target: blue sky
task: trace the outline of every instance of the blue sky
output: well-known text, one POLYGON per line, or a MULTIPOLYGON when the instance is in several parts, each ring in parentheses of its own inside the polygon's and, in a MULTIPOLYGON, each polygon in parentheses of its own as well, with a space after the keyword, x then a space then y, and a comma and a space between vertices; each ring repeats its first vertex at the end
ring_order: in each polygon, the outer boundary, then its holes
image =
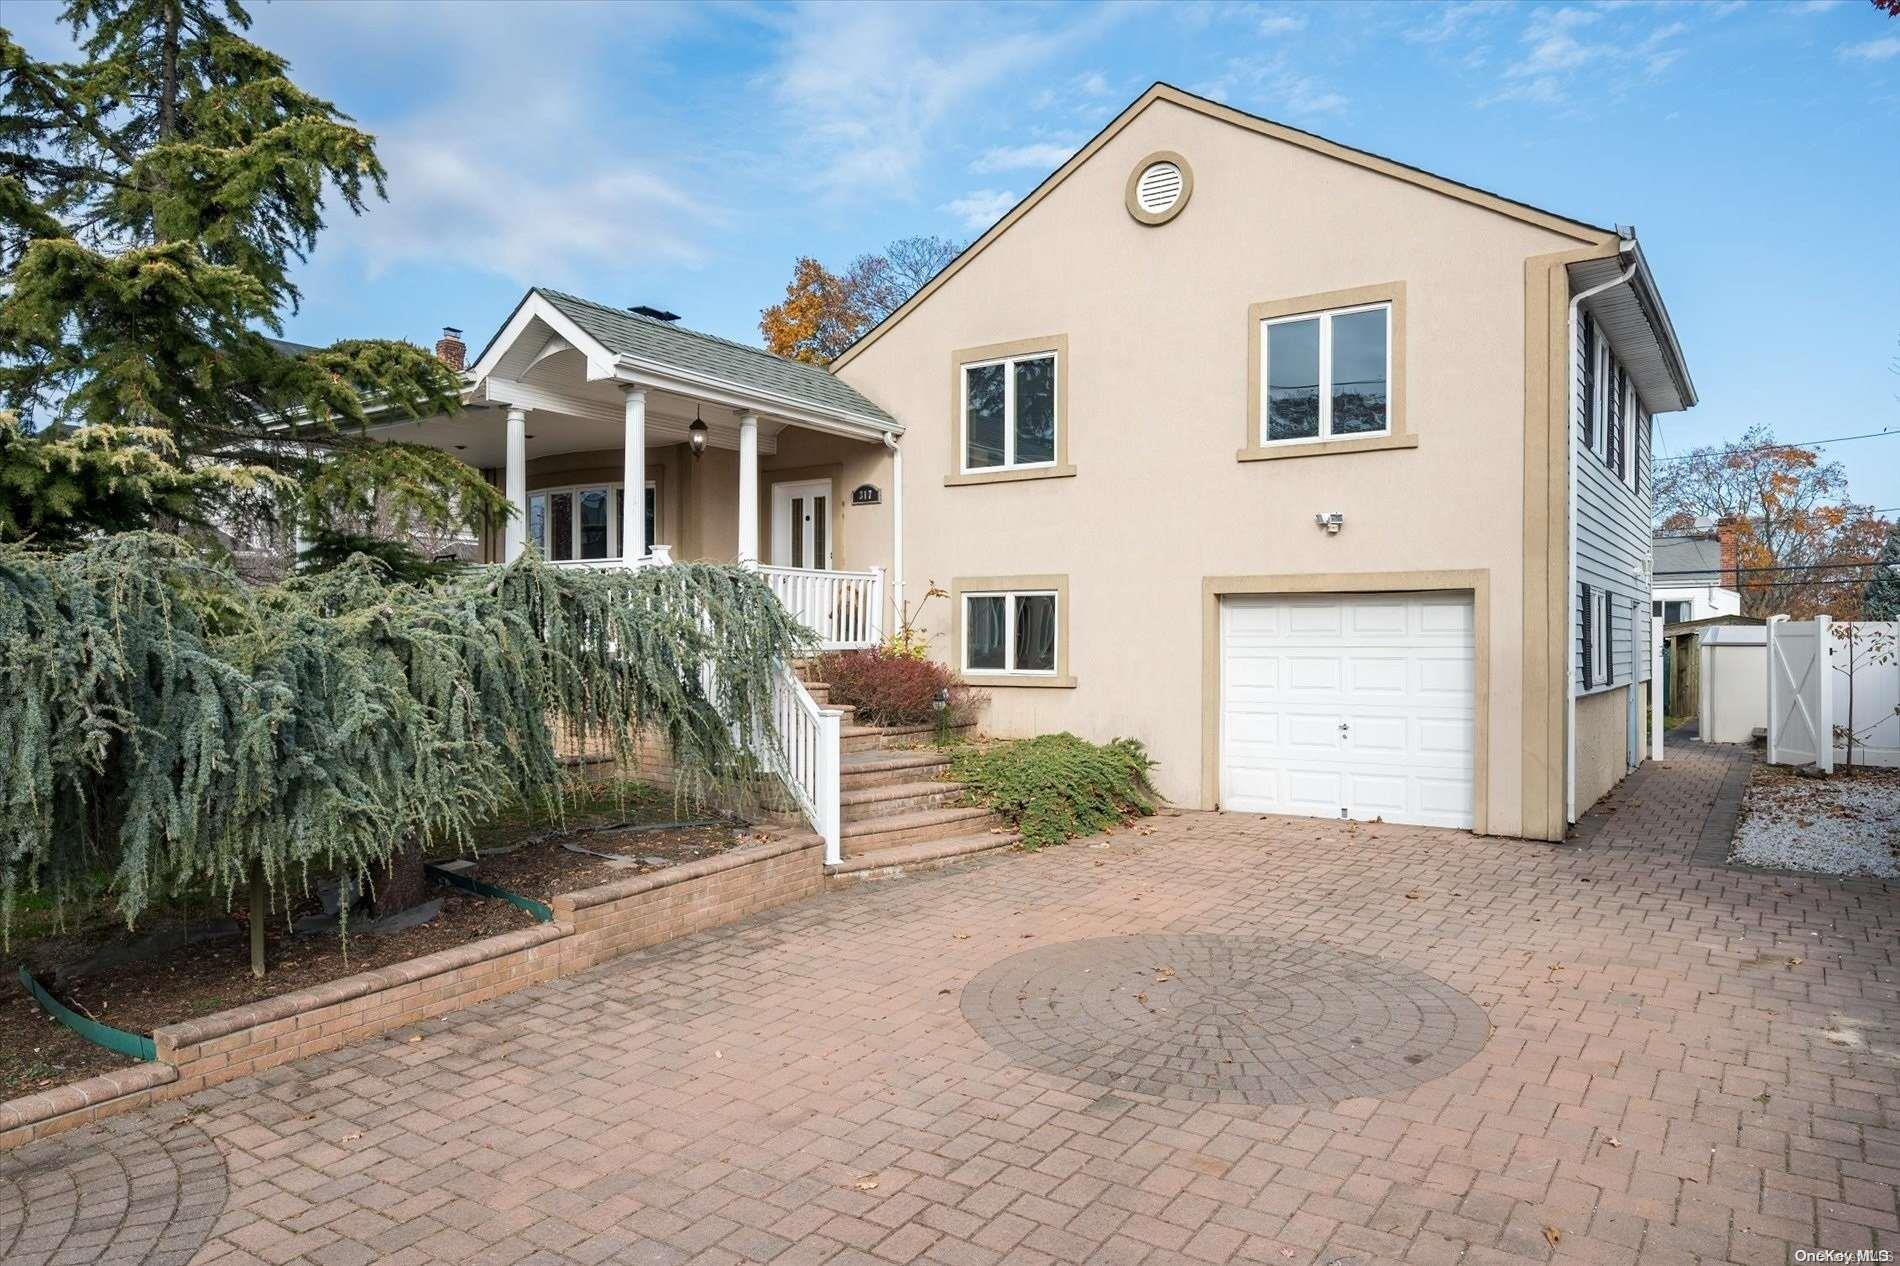
MULTIPOLYGON (((666 305, 696 328, 757 342, 757 311, 780 295, 795 255, 813 254, 833 265, 909 233, 972 237, 1157 78, 1293 125, 1595 223, 1635 223, 1661 283, 1703 399, 1696 411, 1663 419, 1661 452, 1678 451, 1766 422, 1788 441, 1900 428, 1900 24, 1861 0, 1783 3, 1425 4, 828 5, 332 2, 253 3, 256 38, 292 60, 294 74, 380 135, 391 199, 357 220, 339 214, 301 278, 306 302, 286 333, 307 342, 365 333, 430 342, 445 323, 485 340, 529 283, 557 285, 603 301, 666 305)), ((1900 509, 1900 437, 1834 445, 1859 501, 1900 509)), ((51 2, 8 0, 6 22, 31 49, 60 49, 51 2)))

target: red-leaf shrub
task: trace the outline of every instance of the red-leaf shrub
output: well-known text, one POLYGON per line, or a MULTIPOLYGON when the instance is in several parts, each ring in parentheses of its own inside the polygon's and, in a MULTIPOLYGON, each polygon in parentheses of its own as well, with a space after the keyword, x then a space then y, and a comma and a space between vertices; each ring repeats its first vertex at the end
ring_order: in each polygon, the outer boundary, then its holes
POLYGON ((961 720, 972 706, 967 688, 956 684, 951 670, 941 663, 902 656, 882 649, 834 653, 822 656, 818 675, 831 686, 831 702, 854 707, 858 722, 879 725, 899 725, 933 721, 937 714, 934 703, 942 691, 947 697, 953 719, 961 720))

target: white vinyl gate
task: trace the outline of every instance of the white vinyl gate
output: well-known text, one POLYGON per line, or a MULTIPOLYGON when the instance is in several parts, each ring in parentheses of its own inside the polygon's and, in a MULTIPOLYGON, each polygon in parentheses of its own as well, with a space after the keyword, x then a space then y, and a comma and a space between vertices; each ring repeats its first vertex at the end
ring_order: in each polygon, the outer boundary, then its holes
POLYGON ((1835 688, 1831 679, 1829 618, 1823 615, 1811 621, 1794 622, 1784 615, 1771 616, 1766 626, 1767 708, 1767 759, 1770 764, 1817 765, 1825 772, 1832 772, 1834 755, 1832 710, 1835 688))

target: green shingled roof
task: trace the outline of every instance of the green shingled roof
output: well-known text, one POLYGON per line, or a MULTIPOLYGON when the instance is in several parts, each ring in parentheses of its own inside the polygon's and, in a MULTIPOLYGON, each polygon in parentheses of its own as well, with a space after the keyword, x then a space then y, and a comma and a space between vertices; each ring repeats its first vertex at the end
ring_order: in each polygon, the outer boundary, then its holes
POLYGON ((610 351, 690 371, 742 387, 751 387, 828 411, 842 413, 901 429, 894 418, 855 389, 817 366, 790 360, 760 349, 549 289, 537 287, 533 290, 610 351))

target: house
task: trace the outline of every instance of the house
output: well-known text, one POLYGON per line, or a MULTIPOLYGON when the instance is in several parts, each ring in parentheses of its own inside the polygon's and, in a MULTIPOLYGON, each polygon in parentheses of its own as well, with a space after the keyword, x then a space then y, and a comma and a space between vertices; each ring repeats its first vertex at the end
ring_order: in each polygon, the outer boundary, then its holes
POLYGON ((1667 626, 1724 616, 1740 615, 1741 607, 1731 529, 1704 526, 1684 532, 1655 532, 1652 539, 1653 566, 1651 596, 1667 626))
POLYGON ((1567 218, 1156 84, 826 372, 682 328, 669 316, 532 290, 468 371, 468 400, 495 421, 429 420, 389 428, 404 439, 460 445, 525 511, 486 546, 495 559, 534 544, 565 565, 610 565, 632 555, 620 490, 644 486, 642 549, 664 557, 750 560, 833 646, 869 645, 911 611, 935 654, 987 693, 990 732, 1138 736, 1149 745, 1161 791, 1182 806, 1410 822, 1551 840, 1640 760, 1648 708, 1651 418, 1694 405, 1695 391, 1635 234, 1567 218))

